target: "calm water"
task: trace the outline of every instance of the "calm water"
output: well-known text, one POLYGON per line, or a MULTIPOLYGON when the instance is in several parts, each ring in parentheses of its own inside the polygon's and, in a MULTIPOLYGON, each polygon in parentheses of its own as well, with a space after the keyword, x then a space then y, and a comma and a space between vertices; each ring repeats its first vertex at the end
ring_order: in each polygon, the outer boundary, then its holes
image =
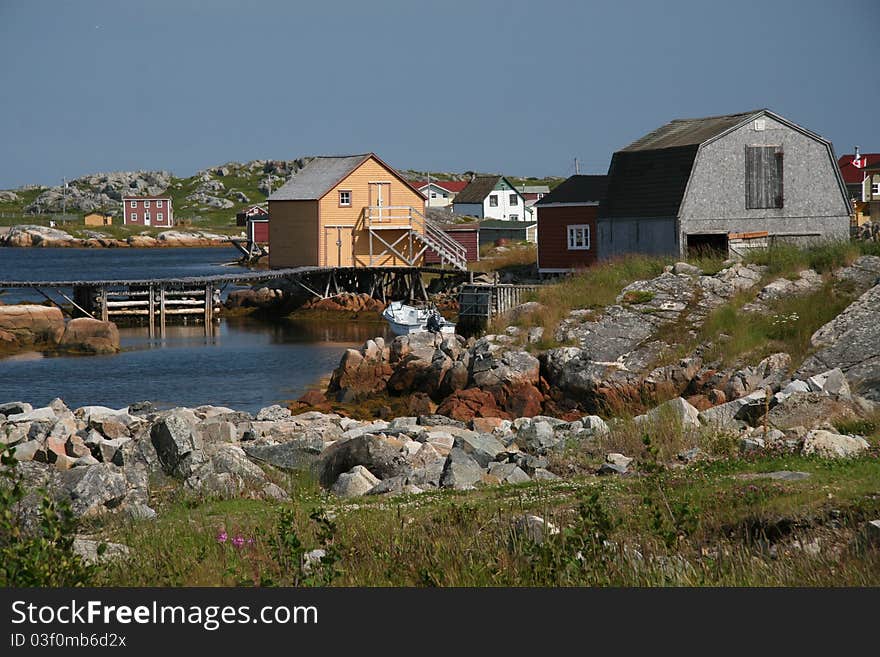
MULTIPOLYGON (((45 357, 32 352, 0 360, 0 401, 20 400, 42 405, 59 396, 70 406, 96 404, 118 407, 147 399, 163 406, 212 404, 250 411, 298 396, 335 368, 345 348, 362 344, 364 340, 387 332, 384 322, 371 323, 295 321, 265 322, 243 318, 222 320, 214 336, 206 339, 203 326, 169 326, 165 339, 149 339, 146 328, 119 328, 123 351, 117 355, 45 357)), ((225 264, 235 259, 234 249, 156 249, 130 250, 6 249, 0 248, 0 280, 94 279, 189 276, 230 272, 225 264)), ((0 298, 12 304, 21 293, 11 291, 0 298)))

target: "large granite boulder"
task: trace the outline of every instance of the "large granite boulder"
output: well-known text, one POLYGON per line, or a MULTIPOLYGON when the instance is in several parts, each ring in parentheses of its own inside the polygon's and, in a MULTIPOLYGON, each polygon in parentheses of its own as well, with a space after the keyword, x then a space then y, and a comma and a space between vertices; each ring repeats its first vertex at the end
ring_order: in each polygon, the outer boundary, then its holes
POLYGON ((69 351, 77 351, 98 354, 117 353, 120 348, 120 341, 118 329, 113 322, 99 320, 88 318, 77 318, 69 321, 60 340, 59 347, 69 351))
POLYGON ((798 378, 805 379, 834 368, 841 368, 854 391, 873 401, 880 401, 880 285, 875 285, 863 294, 844 311, 813 334, 811 342, 816 351, 805 361, 796 374, 798 378))
POLYGON ((4 237, 0 238, 2 245, 9 247, 53 247, 73 245, 76 241, 70 234, 60 230, 43 226, 31 225, 20 225, 11 227, 4 237))
POLYGON ((337 442, 323 451, 316 465, 319 482, 326 488, 331 488, 341 474, 349 471, 356 466, 363 466, 381 480, 405 473, 410 468, 402 451, 404 444, 402 440, 371 434, 365 434, 346 440, 337 442))
POLYGON ((21 304, 19 305, 6 305, 0 306, 0 336, 9 336, 9 342, 20 347, 54 345, 58 343, 65 331, 64 318, 59 308, 32 304, 21 304))

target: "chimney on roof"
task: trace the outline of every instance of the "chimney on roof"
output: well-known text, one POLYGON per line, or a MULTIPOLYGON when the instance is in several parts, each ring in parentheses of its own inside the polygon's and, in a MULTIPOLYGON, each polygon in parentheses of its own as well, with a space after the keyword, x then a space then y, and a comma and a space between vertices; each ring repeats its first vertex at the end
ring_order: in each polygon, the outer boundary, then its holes
POLYGON ((859 152, 859 148, 860 147, 856 146, 854 148, 854 159, 858 160, 860 155, 859 152))

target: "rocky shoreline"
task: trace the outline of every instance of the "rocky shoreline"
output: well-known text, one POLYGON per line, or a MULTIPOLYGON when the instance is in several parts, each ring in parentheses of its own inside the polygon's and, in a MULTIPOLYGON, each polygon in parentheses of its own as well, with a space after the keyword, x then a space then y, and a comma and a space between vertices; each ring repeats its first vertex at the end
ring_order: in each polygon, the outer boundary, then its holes
POLYGON ((309 473, 334 496, 414 494, 447 488, 465 490, 477 487, 563 478, 574 473, 555 457, 572 449, 593 456, 601 463, 586 475, 636 475, 642 465, 637 455, 612 451, 619 434, 635 430, 651 434, 671 427, 682 436, 683 449, 664 465, 673 468, 718 457, 708 445, 722 432, 730 437, 740 454, 798 453, 826 458, 855 457, 871 449, 864 437, 838 431, 830 418, 858 418, 877 411, 873 403, 852 393, 841 370, 837 369, 803 380, 793 380, 774 396, 775 405, 767 414, 765 391, 702 411, 678 397, 632 420, 585 415, 567 421, 552 417, 474 417, 466 422, 438 414, 360 421, 337 414, 312 411, 296 415, 283 406, 268 406, 254 415, 228 408, 209 406, 161 410, 146 402, 115 409, 92 405, 70 410, 60 398, 40 409, 23 402, 0 403, 0 441, 12 448, 28 488, 46 487, 56 499, 68 501, 77 517, 121 514, 138 520, 156 516, 157 501, 172 491, 204 498, 242 497, 287 501, 283 478, 293 472, 309 473))
POLYGON ((11 227, 5 234, 0 234, 0 247, 19 248, 146 248, 227 247, 231 245, 227 236, 204 231, 190 231, 168 230, 160 233, 154 237, 150 235, 133 235, 123 239, 118 239, 96 231, 87 231, 91 236, 77 238, 62 230, 36 225, 19 225, 11 227))
MULTIPOLYGON (((526 330, 510 325, 504 334, 484 336, 478 339, 425 333, 402 336, 387 344, 382 338, 367 341, 359 350, 347 349, 329 385, 327 396, 340 402, 354 402, 377 395, 423 395, 437 412, 465 422, 477 416, 509 418, 542 414, 567 419, 588 413, 611 414, 626 409, 640 409, 680 395, 701 410, 733 402, 757 391, 779 392, 792 379, 791 358, 787 353, 771 354, 756 365, 725 369, 703 358, 713 344, 699 344, 688 354, 667 364, 657 365, 695 336, 711 311, 745 291, 755 291, 766 270, 760 266, 735 264, 709 277, 681 262, 654 279, 636 282, 621 290, 616 303, 600 313, 575 309, 560 323, 554 338, 566 345, 539 352, 531 346, 542 337, 541 327, 526 330)), ((816 351, 796 373, 803 379, 839 366, 861 395, 880 403, 880 302, 880 257, 864 256, 834 274, 834 280, 863 295, 812 339, 816 351)), ((824 282, 813 270, 804 270, 796 280, 775 279, 757 291, 754 300, 742 308, 745 322, 749 313, 765 313, 773 298, 816 292, 824 282)), ((533 302, 517 309, 521 313, 541 313, 540 305, 533 302)))
POLYGON ((69 501, 78 516, 125 514, 135 518, 152 518, 166 494, 286 500, 285 477, 299 471, 315 478, 328 493, 344 498, 366 495, 416 494, 448 488, 457 490, 587 475, 638 476, 643 468, 657 468, 656 456, 643 448, 642 437, 673 436, 677 452, 665 455, 660 467, 680 468, 705 459, 795 453, 822 458, 849 458, 872 452, 871 444, 858 432, 880 414, 880 342, 877 332, 880 321, 880 258, 866 256, 833 273, 833 280, 861 294, 846 310, 813 335, 814 354, 794 373, 788 353, 772 354, 754 366, 725 371, 703 362, 699 352, 663 367, 650 367, 653 356, 672 346, 664 329, 675 325, 675 335, 693 335, 710 311, 743 290, 756 290, 742 313, 766 311, 768 300, 779 294, 800 294, 819 289, 820 279, 809 271, 756 288, 765 273, 755 266, 733 265, 710 277, 681 262, 654 279, 626 286, 614 304, 600 313, 573 311, 558 330, 572 345, 531 354, 534 333, 511 326, 505 334, 468 339, 426 333, 367 341, 360 350, 346 350, 324 393, 313 391, 288 407, 270 406, 253 415, 228 408, 209 406, 160 410, 145 402, 118 409, 93 406, 69 409, 60 398, 37 410, 22 401, 0 404, 0 441, 13 448, 28 486, 46 486, 56 497, 69 501), (382 397, 408 400, 409 413, 359 420, 346 416, 345 406, 382 397), (615 410, 613 401, 639 398, 643 411, 634 417, 615 410), (590 457, 587 470, 565 461, 568 453, 590 457))

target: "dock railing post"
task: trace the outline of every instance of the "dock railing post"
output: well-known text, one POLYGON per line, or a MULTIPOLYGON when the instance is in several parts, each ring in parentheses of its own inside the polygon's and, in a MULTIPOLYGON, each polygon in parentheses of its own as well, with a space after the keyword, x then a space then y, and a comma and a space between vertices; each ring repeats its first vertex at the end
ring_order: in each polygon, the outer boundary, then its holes
POLYGON ((155 287, 150 283, 149 290, 149 319, 148 323, 149 329, 149 336, 151 339, 155 337, 155 287))
POLYGON ((101 286, 100 294, 101 306, 101 317, 102 321, 108 321, 109 316, 108 311, 108 297, 107 290, 106 286, 101 286))
POLYGON ((165 286, 161 285, 159 290, 160 296, 160 337, 164 339, 166 331, 166 293, 165 286))
POLYGON ((210 337, 213 330, 213 311, 212 307, 213 303, 213 289, 211 283, 207 283, 204 292, 204 315, 205 331, 206 337, 210 337))

